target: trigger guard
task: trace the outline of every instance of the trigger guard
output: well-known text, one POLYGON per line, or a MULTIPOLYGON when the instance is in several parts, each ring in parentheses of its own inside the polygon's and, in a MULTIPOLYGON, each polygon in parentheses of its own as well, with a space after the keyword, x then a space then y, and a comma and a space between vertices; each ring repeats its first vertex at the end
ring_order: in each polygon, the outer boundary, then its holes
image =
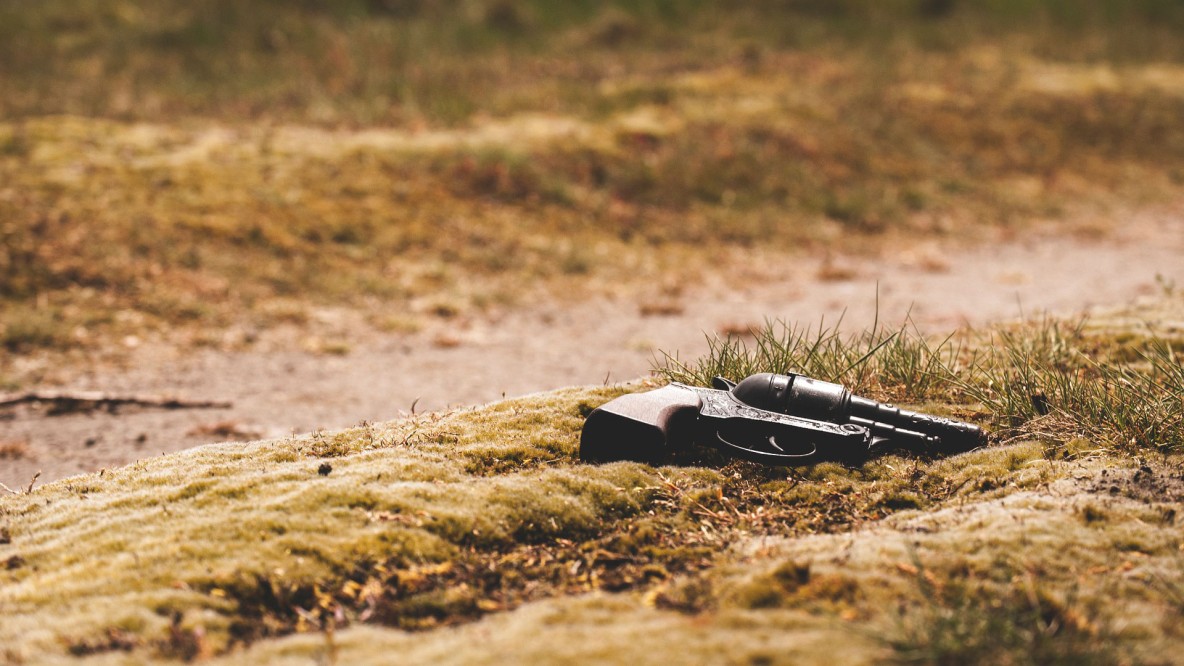
MULTIPOLYGON (((795 454, 766 452, 748 448, 729 441, 724 437, 721 431, 717 429, 714 434, 717 442, 736 455, 743 458, 754 462, 778 465, 793 465, 810 464, 819 458, 820 452, 816 443, 810 443, 811 450, 805 453, 795 454)), ((772 444, 776 445, 774 441, 774 436, 770 434, 768 438, 772 444)))

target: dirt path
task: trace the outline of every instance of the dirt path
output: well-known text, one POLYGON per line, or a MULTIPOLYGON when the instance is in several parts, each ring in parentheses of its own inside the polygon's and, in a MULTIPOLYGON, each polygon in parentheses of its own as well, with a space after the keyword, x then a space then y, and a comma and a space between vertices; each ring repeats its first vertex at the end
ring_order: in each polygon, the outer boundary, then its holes
POLYGON ((817 257, 758 263, 743 290, 729 289, 719 276, 687 288, 670 314, 646 316, 637 303, 596 300, 572 306, 548 304, 510 312, 448 332, 449 344, 440 345, 441 331, 367 339, 343 357, 295 351, 194 352, 183 355, 166 349, 141 349, 126 372, 75 377, 70 388, 232 401, 233 408, 167 411, 139 408, 48 417, 41 411, 23 407, 0 415, 0 442, 28 443, 0 456, 0 483, 23 486, 39 470, 43 482, 214 441, 270 437, 392 419, 413 409, 424 411, 566 386, 628 380, 648 372, 655 350, 678 350, 683 358, 694 358, 706 350, 704 333, 776 318, 804 323, 835 322, 845 309, 844 330, 855 331, 869 324, 875 314, 878 287, 880 320, 898 324, 908 311, 924 330, 941 333, 957 327, 1041 312, 1077 312, 1099 305, 1118 305, 1163 291, 1163 285, 1184 285, 1184 210, 1133 215, 1103 239, 1088 239, 1038 235, 946 255, 945 249, 931 241, 891 257, 873 260, 840 258, 826 268, 817 257))

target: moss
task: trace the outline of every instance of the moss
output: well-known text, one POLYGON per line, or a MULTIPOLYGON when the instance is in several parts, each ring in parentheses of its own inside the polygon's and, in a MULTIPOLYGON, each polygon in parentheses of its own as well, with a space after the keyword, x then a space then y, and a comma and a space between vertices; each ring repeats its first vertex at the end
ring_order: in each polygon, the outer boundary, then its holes
POLYGON ((821 661, 842 653, 856 663, 955 658, 1017 661, 1023 654, 1074 657, 1101 644, 1155 658, 1175 654, 1180 642, 1168 618, 1178 587, 1179 456, 1139 461, 1089 442, 1023 439, 945 458, 886 454, 859 468, 830 464, 791 469, 719 460, 708 466, 584 465, 575 456, 582 411, 641 385, 561 390, 470 409, 412 416, 400 421, 283 440, 204 447, 96 475, 78 477, 0 499, 0 562, 15 563, 0 572, 0 606, 15 610, 0 627, 0 643, 25 660, 50 660, 76 649, 130 659, 222 655, 249 661, 296 654, 309 659, 331 634, 342 659, 360 660, 379 644, 415 656, 438 656, 444 641, 475 661, 490 657, 489 627, 519 632, 528 620, 538 640, 502 645, 501 658, 539 658, 535 648, 580 659, 621 659, 658 641, 648 630, 724 659, 821 661), (1112 630, 1104 606, 1116 597, 1131 607, 1122 631, 1112 630), (456 637, 484 636, 477 654, 457 645, 456 637), (357 626, 368 622, 420 632, 408 635, 357 626), (320 644, 308 636, 276 641, 290 632, 319 632, 320 644), (93 562, 105 562, 105 576, 93 576, 93 562), (608 646, 603 634, 634 642, 608 646))
MULTIPOLYGON (((632 621, 659 622, 663 641, 704 641, 703 654, 724 649, 735 658, 738 643, 752 646, 754 659, 772 654, 757 647, 772 634, 795 645, 782 653, 808 662, 850 653, 858 664, 884 659, 883 646, 852 639, 848 622, 889 617, 905 602, 904 634, 894 634, 889 648, 905 656, 959 648, 959 655, 982 649, 1003 659, 1029 648, 1045 654, 1079 654, 1074 644, 1096 648, 1099 640, 1128 645, 1086 606, 1053 593, 1076 580, 1058 556, 1085 568, 1107 565, 1106 551, 1117 543, 1140 544, 1145 557, 1164 557, 1156 527, 1123 520, 1135 531, 1118 539, 1082 522, 1073 490, 1056 502, 1022 494, 989 499, 962 497, 961 506, 928 514, 908 513, 857 532, 782 540, 740 539, 741 550, 712 569, 702 564, 717 561, 719 544, 677 544, 694 533, 684 521, 701 519, 692 511, 717 488, 741 498, 741 486, 720 485, 720 474, 698 469, 660 479, 642 465, 618 464, 571 473, 542 469, 521 480, 559 497, 586 498, 624 518, 644 507, 659 513, 617 523, 616 529, 562 546, 569 539, 533 518, 532 539, 551 531, 553 537, 522 546, 516 538, 452 546, 470 526, 510 535, 513 528, 495 516, 553 516, 575 527, 585 523, 561 504, 532 507, 495 503, 484 518, 447 511, 449 492, 426 492, 435 485, 412 485, 417 494, 383 494, 381 486, 342 499, 318 493, 307 500, 322 507, 341 507, 346 513, 330 512, 337 528, 314 527, 315 534, 356 531, 345 551, 304 536, 284 547, 292 555, 267 558, 285 567, 254 574, 238 567, 213 578, 192 577, 190 584, 206 594, 177 591, 173 597, 153 592, 149 610, 158 617, 176 610, 196 619, 199 607, 215 611, 222 620, 203 623, 207 649, 226 644, 226 635, 261 643, 235 659, 273 659, 284 645, 303 654, 318 643, 266 641, 267 631, 314 628, 343 608, 347 615, 370 607, 384 623, 418 630, 480 617, 530 600, 540 581, 564 580, 563 589, 579 590, 591 579, 610 590, 617 586, 658 585, 647 598, 657 608, 693 614, 713 610, 692 625, 668 624, 633 597, 622 597, 607 617, 577 597, 552 606, 531 603, 482 622, 476 630, 530 623, 534 639, 505 647, 501 654, 525 655, 531 644, 587 657, 603 647, 604 632, 619 632, 632 621), (975 591, 978 579, 1002 586, 1015 585, 1016 561, 1040 568, 1042 618, 1101 628, 1044 639, 1034 649, 1028 638, 1032 605, 1010 592, 975 591), (419 502, 454 525, 417 544, 432 520, 412 510, 419 502), (941 588, 930 600, 933 612, 911 605, 917 579, 941 588), (978 617, 962 599, 1001 598, 1006 602, 978 617), (671 523, 660 501, 685 502, 691 513, 671 523), (923 570, 911 565, 905 544, 916 542, 923 570), (960 580, 971 580, 961 598, 947 587, 960 580), (600 622, 596 641, 588 642, 588 623, 600 622), (993 646, 976 637, 992 633, 1005 639, 993 646), (294 605, 313 610, 307 619, 290 611, 294 605), (547 622, 538 620, 539 608, 555 609, 547 622), (319 568, 335 557, 334 574, 319 568), (692 491, 679 496, 664 483, 692 491), (605 474, 601 481, 585 478, 592 472, 605 474)), ((397 635, 352 628, 337 641, 341 656, 358 659, 397 635)), ((976 454, 932 464, 925 478, 986 464, 1006 467, 1007 457, 976 454)), ((136 641, 173 635, 168 619, 142 624, 129 614, 119 623, 136 641)), ((863 484, 910 483, 912 471, 890 476, 882 468, 865 481, 844 473, 848 493, 864 493, 863 484)), ((405 654, 427 655, 439 637, 431 632, 398 638, 405 654)), ((396 447, 386 454, 373 450, 334 463, 347 472, 362 459, 371 464, 409 453, 396 447)), ((514 474, 477 481, 522 493, 514 474)), ((102 645, 108 628, 93 634, 75 633, 77 644, 102 645)), ((256 526, 265 530, 308 528, 275 520, 256 526)), ((1092 599, 1106 587, 1078 589, 1078 599, 1092 599)), ((743 489, 770 483, 767 469, 743 489)), ((630 644, 613 643, 613 655, 629 654, 630 644)), ((237 544, 250 543, 240 534, 225 534, 237 544)), ((821 486, 836 480, 832 469, 821 486)))
POLYGON ((798 561, 790 560, 779 565, 736 590, 735 595, 729 602, 748 609, 793 608, 806 608, 818 611, 824 609, 833 613, 838 608, 850 608, 861 596, 859 584, 855 579, 836 573, 813 573, 809 564, 798 561))
POLYGON ((917 494, 912 492, 903 491, 891 493, 880 500, 879 505, 886 509, 893 510, 918 509, 924 508, 926 501, 917 494))
POLYGON ((1029 588, 1027 594, 1012 593, 999 597, 989 590, 955 581, 937 591, 927 585, 921 585, 922 591, 931 595, 917 612, 905 619, 902 635, 892 641, 900 661, 907 663, 994 663, 1020 661, 1035 663, 1112 663, 1119 657, 1113 643, 1118 637, 1114 631, 1100 629, 1093 620, 1079 609, 1049 594, 1042 588, 1029 588))

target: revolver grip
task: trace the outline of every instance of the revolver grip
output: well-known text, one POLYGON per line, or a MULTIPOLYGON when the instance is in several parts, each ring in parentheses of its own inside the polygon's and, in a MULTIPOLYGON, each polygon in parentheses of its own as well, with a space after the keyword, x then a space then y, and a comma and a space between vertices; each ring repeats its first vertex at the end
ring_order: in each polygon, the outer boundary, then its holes
POLYGON ((672 450, 689 447, 693 441, 701 400, 695 391, 679 385, 673 384, 656 390, 621 396, 592 411, 587 418, 581 435, 579 456, 581 460, 587 462, 605 462, 627 460, 659 465, 668 461, 672 450))

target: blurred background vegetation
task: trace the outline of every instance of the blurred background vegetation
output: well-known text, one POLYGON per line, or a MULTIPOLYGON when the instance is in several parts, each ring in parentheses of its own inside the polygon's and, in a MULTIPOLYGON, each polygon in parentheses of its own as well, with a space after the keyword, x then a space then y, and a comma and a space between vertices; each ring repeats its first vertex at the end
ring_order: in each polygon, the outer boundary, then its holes
POLYGON ((1184 4, 1176 0, 764 0, 742 4, 688 0, 621 2, 514 0, 175 1, 171 0, 0 0, 0 348, 21 354, 40 349, 99 348, 132 335, 224 344, 228 329, 307 323, 311 307, 351 307, 381 330, 415 330, 426 319, 476 312, 538 293, 591 293, 633 284, 675 283, 735 248, 791 252, 822 247, 885 247, 920 234, 972 239, 984 229, 1018 232, 1039 221, 1081 222, 1093 234, 1115 208, 1150 205, 1177 197, 1184 175, 1184 4))
POLYGON ((131 0, 6 0, 0 4, 0 63, 6 87, 0 110, 8 118, 58 113, 169 121, 185 115, 212 116, 228 120, 269 119, 355 124, 408 122, 462 123, 476 113, 504 114, 527 110, 588 114, 631 100, 594 100, 596 84, 624 70, 649 73, 715 65, 728 58, 759 59, 761 49, 891 53, 907 47, 947 53, 981 43, 1022 49, 1038 57, 1075 62, 1179 62, 1184 52, 1184 5, 1173 0, 758 0, 740 5, 702 0, 642 0, 635 2, 512 0, 297 0, 154 2, 131 0))

